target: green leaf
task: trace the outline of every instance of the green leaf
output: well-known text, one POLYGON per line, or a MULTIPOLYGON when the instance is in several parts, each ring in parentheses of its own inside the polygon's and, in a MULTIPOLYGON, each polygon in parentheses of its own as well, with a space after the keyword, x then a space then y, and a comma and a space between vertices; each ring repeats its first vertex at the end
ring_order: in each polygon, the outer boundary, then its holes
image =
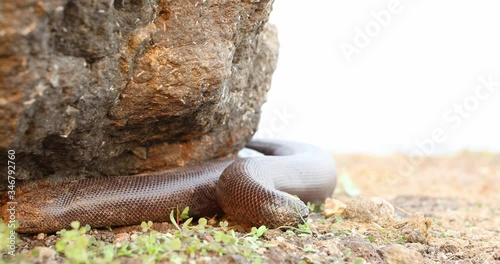
POLYGON ((181 214, 180 218, 183 220, 184 219, 190 218, 189 217, 189 213, 188 215, 189 210, 189 206, 185 207, 181 214))
POLYGON ((343 218, 341 216, 337 215, 335 217, 334 215, 335 223, 339 223, 343 222, 343 218))
POLYGON ((70 227, 71 225, 72 229, 76 230, 79 229, 80 225, 81 224, 77 221, 73 221, 72 223, 71 221, 70 227))
POLYGON ((213 236, 215 240, 215 241, 219 242, 223 240, 223 236, 225 236, 225 233, 221 231, 216 231, 218 232, 215 232, 214 236, 213 236))
POLYGON ((315 212, 316 205, 313 203, 307 202, 307 206, 310 212, 315 212))
POLYGON ((257 237, 261 237, 267 230, 267 227, 263 225, 258 228, 256 233, 257 237))
POLYGON ((56 249, 58 252, 62 252, 64 250, 66 243, 64 240, 61 240, 59 241, 55 244, 56 248, 56 249))
POLYGON ((148 226, 146 222, 143 221, 141 224, 141 228, 142 232, 146 232, 148 230, 148 226))
POLYGON ((343 255, 347 258, 349 258, 351 256, 352 252, 350 248, 346 248, 343 253, 345 254, 343 255))
POLYGON ((226 221, 223 221, 219 222, 220 227, 225 231, 226 231, 228 226, 228 222, 226 221))
POLYGON ((194 218, 189 218, 183 223, 183 227, 188 227, 192 221, 193 219, 194 218))
POLYGON ((111 244, 105 246, 102 252, 104 257, 104 261, 109 263, 110 262, 113 260, 115 253, 115 246, 111 244))
POLYGON ((180 250, 182 247, 182 243, 180 239, 179 238, 175 238, 170 241, 170 246, 172 250, 180 250))
POLYGON ((181 231, 181 229, 177 223, 177 222, 174 216, 174 211, 173 209, 170 213, 170 220, 175 227, 180 231, 181 231))

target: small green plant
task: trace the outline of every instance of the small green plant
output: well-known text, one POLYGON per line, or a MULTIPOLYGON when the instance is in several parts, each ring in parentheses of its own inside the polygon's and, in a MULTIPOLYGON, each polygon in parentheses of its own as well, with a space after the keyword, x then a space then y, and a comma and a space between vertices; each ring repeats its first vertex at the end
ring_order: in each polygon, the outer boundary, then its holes
POLYGON ((342 223, 344 221, 342 217, 338 215, 335 215, 334 217, 335 223, 342 223))
POLYGON ((300 224, 298 225, 298 229, 300 232, 299 237, 302 236, 309 236, 313 234, 311 229, 310 226, 309 222, 305 221, 304 220, 304 224, 300 224))
POLYGON ((66 258, 72 262, 77 263, 89 263, 89 255, 87 249, 88 246, 95 243, 95 238, 90 237, 85 234, 90 230, 90 226, 87 225, 83 227, 80 227, 80 223, 76 221, 71 223, 72 230, 67 230, 63 229, 57 233, 60 235, 60 239, 55 246, 57 251, 63 254, 66 258))
POLYGON ((144 222, 144 220, 141 224, 141 226, 142 232, 146 232, 151 230, 151 228, 153 225, 152 221, 144 222))
POLYGON ((324 209, 324 205, 325 207, 324 203, 318 205, 318 204, 308 202, 307 205, 308 208, 310 212, 319 213, 323 211, 324 209))
POLYGON ((277 228, 280 229, 286 229, 287 231, 285 232, 286 234, 291 236, 295 234, 293 231, 297 232, 299 237, 311 236, 313 233, 308 222, 304 222, 304 224, 298 224, 298 227, 288 226, 281 226, 277 228))
POLYGON ((9 243, 9 236, 11 235, 10 230, 12 229, 8 228, 7 224, 0 222, 0 252, 4 252, 8 249, 9 243))
MULTIPOLYGON (((174 211, 171 211, 170 214, 170 219, 172 223, 180 232, 181 229, 179 225, 182 220, 190 218, 188 213, 189 211, 189 207, 187 207, 183 209, 182 213, 178 213, 181 211, 177 208, 176 213, 176 217, 174 217, 174 211)), ((192 219, 191 217, 189 221, 189 224, 192 220, 192 219)))
POLYGON ((346 248, 343 253, 344 257, 346 258, 350 258, 352 254, 352 252, 350 248, 346 248))
POLYGON ((200 218, 198 221, 197 230, 198 232, 203 233, 204 233, 208 220, 204 218, 200 218))
POLYGON ((307 203, 307 207, 310 212, 314 212, 316 208, 316 204, 308 202, 307 203))
MULTIPOLYGON (((164 261, 171 263, 186 263, 193 259, 210 261, 211 257, 215 255, 236 255, 241 256, 253 263, 263 263, 260 253, 275 244, 267 244, 262 238, 267 230, 267 226, 253 227, 248 234, 241 234, 230 228, 228 222, 220 221, 218 227, 207 227, 208 223, 207 219, 201 217, 195 225, 192 218, 188 218, 189 208, 185 208, 180 214, 177 209, 177 215, 174 210, 170 212, 170 219, 175 228, 165 233, 159 232, 152 229, 153 225, 152 221, 142 222, 140 226, 143 232, 132 234, 127 241, 114 244, 97 241, 93 236, 89 234, 90 226, 81 226, 79 222, 71 222, 71 229, 62 230, 57 233, 59 237, 55 245, 57 251, 67 263, 120 263, 126 258, 135 258, 144 263, 152 263, 164 261)), ((0 236, 4 236, 5 227, 0 222, 0 236)), ((38 253, 33 251, 34 256, 38 253)))
MULTIPOLYGON (((309 236, 313 234, 309 224, 309 218, 307 222, 302 216, 298 207, 297 200, 300 201, 297 196, 295 196, 297 199, 295 205, 297 214, 298 214, 301 220, 302 224, 297 224, 297 228, 292 226, 282 226, 278 227, 278 229, 282 229, 293 230, 299 233, 298 236, 300 237, 309 236)), ((311 204, 309 202, 308 204, 308 209, 311 204)), ((313 207, 314 209, 314 204, 313 207)))
POLYGON ((192 225, 193 218, 188 218, 189 208, 185 208, 182 213, 171 211, 170 216, 170 220, 177 230, 164 234, 150 229, 153 223, 147 223, 143 222, 141 225, 142 229, 148 231, 149 235, 142 235, 138 237, 130 243, 124 245, 117 249, 117 255, 127 257, 139 257, 145 262, 153 262, 163 260, 167 260, 173 263, 186 263, 190 257, 199 257, 208 256, 214 253, 218 255, 233 254, 239 255, 255 263, 261 263, 258 251, 275 245, 269 244, 265 244, 260 238, 264 235, 267 230, 266 226, 254 227, 247 235, 240 235, 230 228, 228 222, 224 221, 219 222, 219 228, 207 228, 207 219, 203 218, 199 219, 197 225, 192 225), (209 241, 201 237, 210 238, 209 241))

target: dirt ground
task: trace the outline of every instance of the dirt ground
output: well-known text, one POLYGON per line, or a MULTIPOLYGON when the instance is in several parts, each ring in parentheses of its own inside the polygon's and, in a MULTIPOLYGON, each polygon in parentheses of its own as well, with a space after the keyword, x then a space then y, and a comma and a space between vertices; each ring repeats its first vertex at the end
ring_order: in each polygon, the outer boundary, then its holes
MULTIPOLYGON (((242 263, 253 262, 278 263, 500 263, 500 154, 464 152, 455 155, 424 158, 411 173, 398 173, 407 161, 405 155, 379 156, 355 155, 339 155, 335 156, 339 169, 339 182, 334 201, 341 201, 347 204, 344 215, 326 218, 320 213, 311 214, 310 235, 300 235, 279 230, 267 230, 260 239, 273 247, 262 247, 257 250, 258 258, 247 259, 233 253, 211 254, 202 258, 197 255, 187 258, 193 263, 242 263)), ((38 235, 34 236, 21 236, 20 252, 27 252, 35 246, 53 246, 58 237, 38 235)), ((125 233, 134 233, 134 227, 99 232, 98 239, 109 242, 115 241, 125 233)), ((119 262, 140 263, 145 259, 119 258, 119 262)), ((230 223, 229 227, 241 232, 239 236, 249 230, 230 223)), ((161 232, 167 232, 172 225, 153 226, 161 232)), ((64 256, 50 256, 56 262, 63 262, 64 256)), ((204 237, 209 241, 214 238, 204 237)))
MULTIPOLYGON (((500 263, 500 154, 465 152, 450 156, 432 157, 424 159, 411 174, 404 173, 400 177, 398 173, 403 164, 407 164, 408 157, 401 155, 378 157, 360 155, 338 156, 337 161, 342 171, 348 173, 364 196, 375 196, 385 198, 393 204, 399 218, 406 218, 408 214, 421 213, 432 220, 432 224, 429 228, 429 236, 423 245, 416 248, 423 256, 426 263, 500 263)), ((404 244, 409 247, 413 245, 404 244)))

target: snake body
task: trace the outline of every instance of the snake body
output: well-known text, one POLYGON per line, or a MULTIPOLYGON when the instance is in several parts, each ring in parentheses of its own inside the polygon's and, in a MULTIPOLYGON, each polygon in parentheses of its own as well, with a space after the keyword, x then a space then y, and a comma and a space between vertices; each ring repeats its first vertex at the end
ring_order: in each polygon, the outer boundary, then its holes
MULTIPOLYGON (((320 202, 332 195, 336 181, 336 167, 329 153, 310 145, 284 141, 268 141, 251 141, 247 147, 263 153, 268 156, 245 158, 220 159, 160 172, 130 176, 119 176, 79 180, 42 187, 23 194, 19 199, 16 210, 19 225, 18 232, 28 233, 53 232, 70 226, 72 220, 95 227, 131 225, 150 220, 158 222, 168 220, 170 211, 189 207, 189 214, 194 217, 211 216, 224 212, 232 216, 235 220, 257 226, 264 225, 272 228, 283 225, 297 225, 308 215, 308 209, 304 202, 320 202)), ((4 207, 2 211, 4 222, 9 218, 4 207)))

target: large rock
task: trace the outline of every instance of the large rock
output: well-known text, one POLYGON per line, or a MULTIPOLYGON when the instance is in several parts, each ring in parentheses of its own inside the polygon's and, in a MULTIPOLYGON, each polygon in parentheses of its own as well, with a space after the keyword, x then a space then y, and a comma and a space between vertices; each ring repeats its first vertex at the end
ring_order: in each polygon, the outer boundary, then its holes
POLYGON ((0 152, 5 154, 8 149, 16 150, 17 176, 22 179, 36 179, 52 175, 54 179, 92 177, 107 175, 132 174, 178 166, 218 157, 232 155, 248 141, 255 131, 260 117, 260 109, 270 85, 271 77, 276 65, 278 47, 275 29, 267 24, 273 1, 209 0, 190 1, 174 0, 104 0, 70 1, 2 0, 0 6, 0 152))

